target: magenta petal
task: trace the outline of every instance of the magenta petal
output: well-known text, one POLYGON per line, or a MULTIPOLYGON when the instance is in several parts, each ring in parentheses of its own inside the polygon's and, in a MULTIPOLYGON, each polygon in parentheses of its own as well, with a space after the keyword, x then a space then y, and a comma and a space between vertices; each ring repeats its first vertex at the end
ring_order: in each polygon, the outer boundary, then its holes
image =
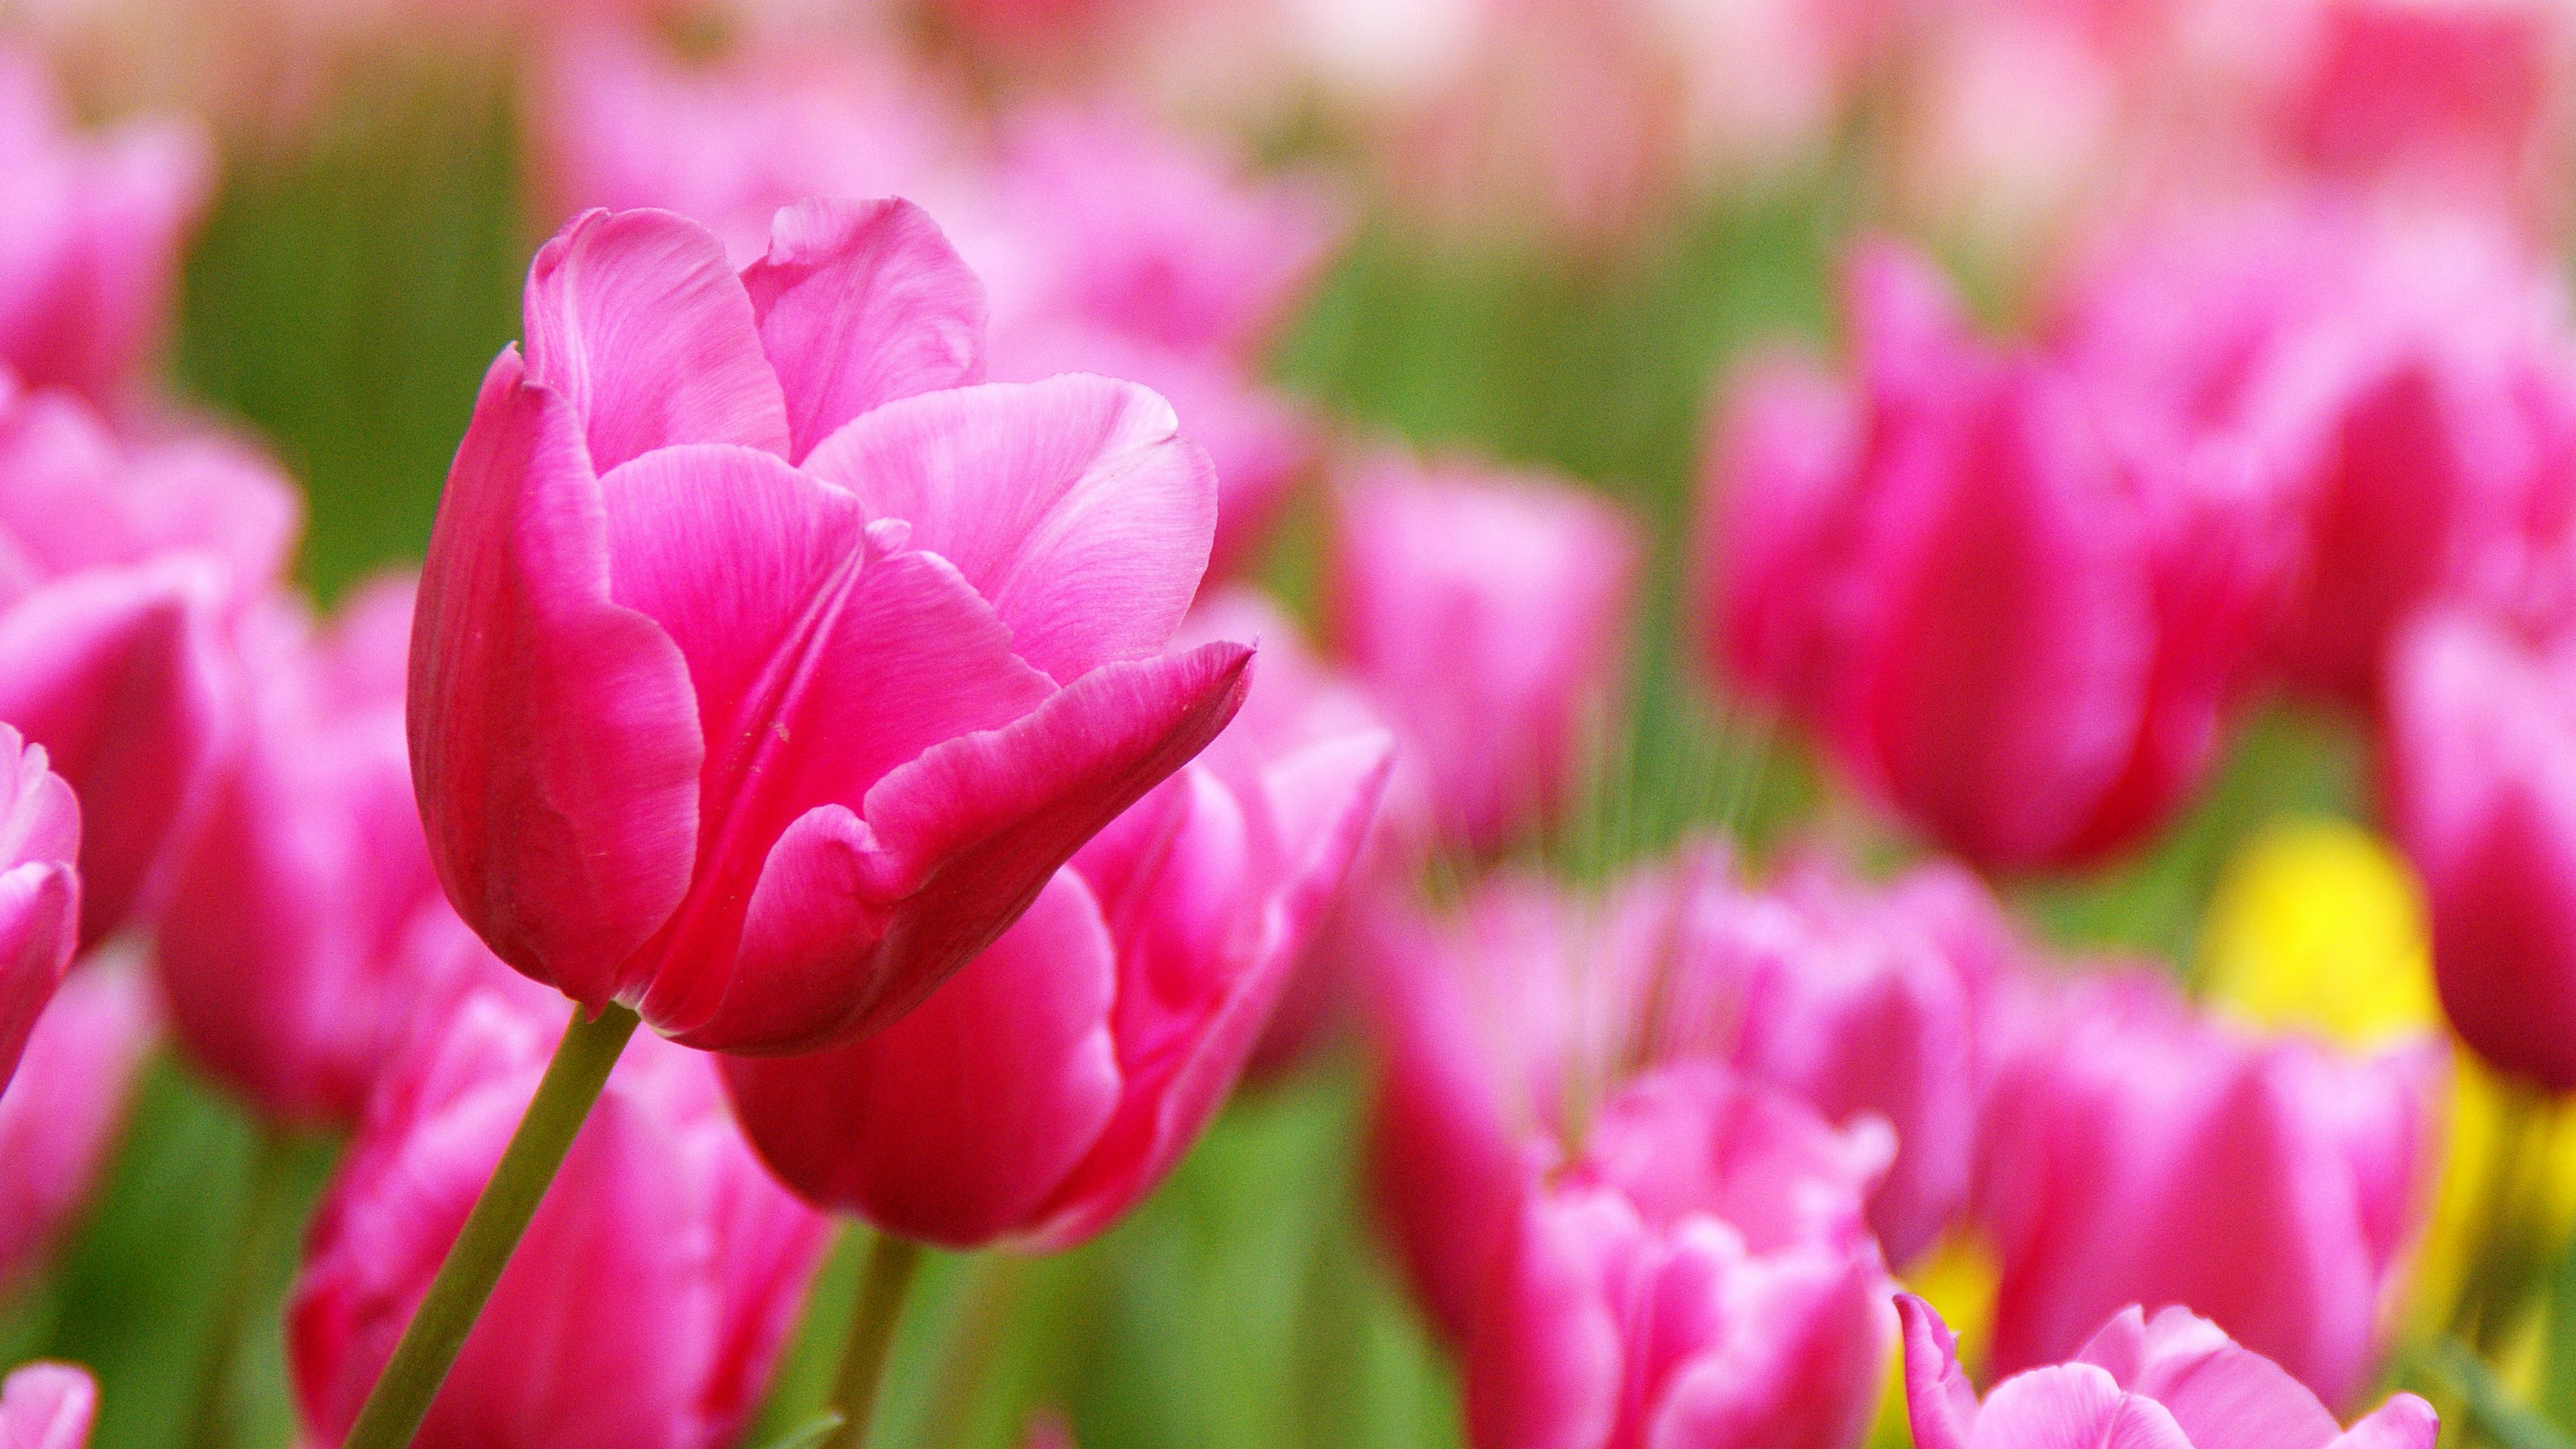
POLYGON ((2412 1394, 2402 1393, 2392 1396, 2382 1407, 2355 1423, 2328 1445, 2326 1449, 2434 1449, 2439 1433, 2438 1415, 2426 1401, 2412 1394))
POLYGON ((808 460, 809 469, 856 492, 874 516, 903 519, 912 525, 911 545, 953 562, 1013 632, 1015 650, 1028 662, 1066 685, 1102 663, 1145 658, 1163 650, 1197 591, 1215 532, 1218 484, 1204 452, 1180 436, 1170 406, 1145 388, 1086 375, 1069 375, 1034 384, 994 384, 918 396, 880 408, 827 439, 808 460))
POLYGON ((751 301, 727 262, 721 241, 696 223, 665 211, 591 212, 577 218, 538 252, 526 285, 525 314, 528 380, 561 395, 581 422, 593 467, 601 473, 652 449, 689 442, 737 443, 784 455, 789 431, 781 386, 764 353, 751 301))
POLYGON ((783 209, 774 217, 768 255, 744 269, 740 279, 757 317, 760 339, 785 395, 791 460, 799 460, 844 424, 893 400, 981 381, 986 310, 984 288, 925 211, 903 200, 857 201, 814 199, 783 209))
POLYGON ((8 1449, 82 1449, 89 1437, 97 1401, 95 1382, 85 1370, 61 1363, 39 1362, 15 1370, 0 1387, 0 1445, 8 1449))
POLYGON ((2195 1449, 2164 1407, 2145 1397, 2122 1392, 2106 1372, 2090 1364, 2066 1364, 2030 1371, 2006 1381, 1989 1396, 1976 1424, 1972 1449, 2195 1449))
POLYGON ((618 993, 617 966, 662 925, 687 891, 694 855, 703 746, 685 658, 660 625, 610 600, 608 522, 572 408, 554 391, 524 383, 516 354, 505 351, 488 376, 441 504, 419 590, 411 657, 409 730, 413 776, 439 877, 459 911, 502 959, 596 1008, 618 993))
POLYGON ((1910 1293, 1900 1293, 1895 1300, 1902 1324, 1904 1378, 1909 1421, 1916 1449, 1968 1449, 1978 1410, 1976 1393, 1958 1359, 1955 1335, 1928 1302, 1910 1293))
POLYGON ((1060 870, 1020 921, 922 1005, 882 1033, 827 1052, 780 1059, 725 1058, 721 1061, 747 1131, 773 1170, 814 1203, 855 1211, 883 1230, 960 1249, 980 1247, 1015 1229, 1088 1152, 1119 1103, 1121 1080, 1108 1018, 1117 987, 1117 962, 1099 905, 1078 874, 1060 870))
POLYGON ((76 942, 79 895, 77 877, 66 864, 32 861, 0 873, 0 1090, 5 1090, 37 1020, 68 965, 76 942))
POLYGON ((223 688, 213 630, 221 593, 216 569, 177 561, 139 568, 90 570, 40 590, 0 617, 0 716, 44 749, 82 803, 82 943, 92 944, 134 917, 167 849, 196 803, 214 754, 223 688))
POLYGON ((858 815, 830 806, 799 819, 772 851, 749 904, 729 990, 705 1021, 665 1025, 675 1039, 710 1050, 808 1051, 881 1031, 1007 930, 1081 844, 1206 746, 1240 708, 1252 654, 1246 646, 1219 643, 1176 656, 1102 668, 1008 726, 948 739, 875 783, 858 815), (815 993, 790 999, 757 984, 782 979, 816 984, 815 993))

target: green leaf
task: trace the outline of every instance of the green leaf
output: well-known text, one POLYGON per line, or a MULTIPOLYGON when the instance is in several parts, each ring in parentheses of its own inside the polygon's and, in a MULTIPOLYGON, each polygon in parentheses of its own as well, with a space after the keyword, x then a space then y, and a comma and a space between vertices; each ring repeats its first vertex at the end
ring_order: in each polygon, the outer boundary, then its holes
POLYGON ((2453 1391, 2470 1426, 2501 1449, 2576 1449, 2576 1440, 2531 1409, 2515 1400, 2489 1366, 2465 1345, 2452 1338, 2433 1346, 2425 1355, 2425 1365, 2453 1391))
POLYGON ((769 1445, 766 1449, 813 1449, 844 1424, 843 1416, 835 1410, 825 1410, 769 1445))
POLYGON ((2563 1247, 2550 1276, 2538 1409, 2562 1429, 2576 1430, 2576 1238, 2563 1247))

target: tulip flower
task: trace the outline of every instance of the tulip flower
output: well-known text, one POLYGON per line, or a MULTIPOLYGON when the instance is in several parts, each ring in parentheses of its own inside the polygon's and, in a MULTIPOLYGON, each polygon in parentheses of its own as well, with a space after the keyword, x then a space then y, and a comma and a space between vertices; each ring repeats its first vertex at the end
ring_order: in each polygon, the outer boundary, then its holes
POLYGON ((2393 834, 2422 877, 2431 921, 2433 973, 2444 1011, 2465 1042, 2498 1071, 2556 1093, 2576 1089, 2576 1045, 2560 1027, 2563 1012, 2576 1009, 2576 923, 2564 891, 2576 877, 2576 858, 2558 832, 2576 828, 2576 773, 2571 773, 2570 742, 2576 742, 2576 640, 2528 641, 2509 627, 2461 610, 2439 610, 2402 632, 2390 665, 2385 747, 2393 834))
POLYGON ((156 1015, 151 987, 139 964, 112 950, 84 964, 64 979, 28 1040, 16 1073, 0 1096, 0 1159, 10 1166, 0 1177, 0 1293, 46 1254, 86 1204, 123 1127, 135 1075, 155 1035, 156 1015))
POLYGON ((361 588, 326 630, 282 598, 261 605, 238 630, 247 706, 202 818, 182 856, 157 929, 155 957, 176 1036, 194 1060, 276 1122, 350 1125, 419 1001, 425 961, 416 942, 421 914, 449 912, 433 873, 411 790, 403 721, 404 666, 412 615, 413 582, 397 576, 361 588))
POLYGON ((1495 851, 1563 805, 1577 781, 1585 750, 1608 725, 1624 678, 1636 573, 1645 548, 1636 524, 1596 494, 1550 477, 1499 473, 1461 462, 1422 467, 1384 457, 1344 481, 1330 564, 1329 629, 1339 652, 1394 724, 1405 747, 1391 807, 1401 818, 1422 815, 1440 840, 1474 851, 1495 851))
POLYGON ((1725 1449, 1853 1449, 1869 1427, 1894 1331, 1886 1303, 1892 1286, 1863 1220, 1862 1202, 1893 1149, 1891 1133, 1873 1118, 1837 1132, 1801 1104, 1703 1062, 1672 1067, 1632 1082, 1595 1119, 1582 1156, 1526 1194, 1489 1278, 1465 1366, 1468 1441, 1478 1449, 1541 1445, 1583 1449, 1659 1442, 1725 1449))
MULTIPOLYGON (((727 1116, 710 1058, 646 1038, 622 1059, 541 1208, 414 1442, 481 1449, 721 1449, 739 1442, 826 1241, 827 1225, 766 1177, 727 1116)), ((313 1443, 339 1445, 533 1092, 566 1012, 560 1003, 502 971, 468 987, 391 1064, 316 1215, 287 1313, 288 1362, 298 1404, 313 1443)))
POLYGON ((1970 336, 1944 286, 1919 261, 1881 245, 1856 256, 1849 277, 1859 376, 1856 392, 1800 372, 1756 374, 1737 394, 1713 464, 1712 549, 1720 581, 1712 630, 1721 666, 1812 728, 1850 778, 1933 840, 1983 866, 2018 869, 2073 865, 2138 843, 2171 817, 2209 768, 2278 591, 2292 536, 2287 508, 2232 453, 2141 446, 2113 399, 2036 353, 2003 354, 1970 336))
POLYGON ((1906 1394, 1917 1449, 2043 1449, 2071 1443, 2133 1444, 2140 1449, 2208 1449, 2251 1442, 2283 1449, 2434 1449, 2439 1423, 2429 1404, 2412 1394, 2397 1394, 2346 1431, 2316 1394, 2268 1358, 2234 1342, 2221 1327, 2183 1307, 2164 1307, 2150 1317, 2134 1304, 2114 1314, 2067 1361, 2006 1377, 1981 1402, 1960 1363, 1952 1333, 1926 1302, 1907 1293, 1896 1300, 1903 1323, 1906 1394))
POLYGON ((87 403, 63 391, 26 392, 0 380, 0 717, 41 746, 82 803, 83 946, 138 917, 201 795, 223 723, 229 669, 221 640, 226 620, 281 572, 299 524, 297 498, 272 468, 233 444, 201 437, 131 444, 116 438, 87 403))
POLYGON ((1384 731, 1281 718, 1295 701, 1267 702, 1265 678, 1232 734, 1105 829, 1049 882, 1025 917, 914 1012, 880 1034, 830 1051, 791 1058, 728 1058, 724 1073, 745 1131, 773 1170, 813 1204, 855 1213, 890 1234, 958 1249, 1003 1242, 1027 1251, 1057 1251, 1100 1233, 1162 1179, 1224 1101, 1365 834, 1387 771, 1391 745, 1384 731))
POLYGON ((698 1047, 773 1052, 816 1049, 885 1028, 996 939, 1088 838, 1193 756, 1229 720, 1244 691, 1251 650, 1235 643, 1161 653, 1197 588, 1214 524, 1215 479, 1159 397, 1097 376, 981 387, 981 289, 925 216, 905 203, 809 202, 779 213, 769 255, 735 275, 713 233, 667 212, 588 213, 545 246, 529 275, 527 353, 506 349, 487 377, 443 499, 423 576, 413 642, 409 722, 415 783, 438 875, 461 914, 504 960, 595 1010, 625 1002, 666 1035, 698 1047))
POLYGON ((2331 0, 2322 10, 2286 115, 2289 145, 2305 164, 2331 177, 2384 182, 2419 204, 2426 197, 2504 211, 2533 201, 2533 178, 2547 162, 2553 115, 2565 101, 2559 69, 2568 31, 2552 7, 2521 0, 2427 7, 2398 0, 2331 0))
POLYGON ((2419 1033, 2367 1055, 2344 1055, 2304 1037, 2266 1038, 2191 1014, 2161 972, 2100 975, 2043 995, 1989 1093, 1977 1211, 2002 1267, 1992 1340, 1992 1368, 2007 1375, 2075 1354, 2101 1320, 2131 1302, 2184 1303, 2289 1372, 2328 1404, 2346 1404, 2372 1377, 2431 1197, 2446 1058, 2439 1040, 2419 1033))
POLYGON ((5 1091, 37 1021, 69 966, 78 931, 80 882, 75 865, 80 841, 80 809, 68 785, 48 768, 44 750, 25 744, 15 730, 0 724, 0 1091, 5 1091))
POLYGON ((214 180, 212 146, 196 124, 168 118, 134 120, 95 136, 75 131, 37 56, 15 47, 0 52, 0 139, 11 240, 0 252, 0 361, 32 385, 70 388, 103 405, 118 399, 154 346, 170 302, 182 248, 214 180))
POLYGON ((89 1439, 97 1401, 96 1384, 86 1370, 62 1363, 38 1362, 17 1369, 0 1382, 0 1445, 10 1449, 84 1449, 89 1439))

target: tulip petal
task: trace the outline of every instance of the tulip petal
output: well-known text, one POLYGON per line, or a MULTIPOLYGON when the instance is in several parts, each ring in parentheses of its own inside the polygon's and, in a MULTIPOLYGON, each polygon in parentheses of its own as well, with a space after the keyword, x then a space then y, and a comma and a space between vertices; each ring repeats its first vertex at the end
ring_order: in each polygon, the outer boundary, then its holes
POLYGON ((735 443, 785 455, 789 433, 781 384, 764 353, 752 303, 728 263, 720 240, 696 223, 665 211, 594 212, 578 217, 538 252, 526 284, 526 374, 531 383, 559 394, 581 422, 593 467, 601 474, 649 450, 681 443, 735 443))
POLYGON ((459 911, 501 958, 596 1009, 619 992, 618 967, 669 918, 688 889, 698 825, 698 782, 704 751, 687 662, 669 635, 649 617, 611 600, 607 517, 572 407, 556 392, 525 383, 516 354, 505 351, 488 376, 439 511, 419 591, 411 664, 409 732, 414 779, 440 879, 459 911))
POLYGON ((2163 1407, 2150 1399, 2121 1391, 2108 1373, 2091 1364, 2066 1364, 2033 1370, 2005 1381, 1989 1396, 1976 1422, 1972 1449, 2194 1449, 2193 1444, 2163 1407))
POLYGON ((1097 900, 1077 872, 1061 870, 1016 924, 918 1008, 881 1033, 830 1051, 780 1059, 725 1058, 722 1063, 746 1130, 773 1169, 811 1201, 856 1212, 883 1230, 960 1249, 982 1247, 1016 1228, 1089 1152, 1120 1102, 1121 1075, 1108 1019, 1119 981, 1115 952, 1097 900))
POLYGON ((2236 1344, 2216 1325, 2181 1308, 2166 1308, 2140 1326, 2138 1309, 2131 1308, 2116 1322, 2129 1325, 2122 1352, 2106 1352, 2102 1334, 2078 1356, 2111 1371, 2126 1390, 2151 1397, 2166 1407, 2197 1449, 2320 1449, 2336 1436, 2338 1425, 2314 1393, 2274 1362, 2236 1344))
POLYGON ((1583 1449, 1612 1442, 1626 1364, 1618 1311, 1607 1288, 1608 1260, 1639 1229, 1634 1212, 1610 1193, 1564 1196, 1536 1193, 1525 1196, 1506 1247, 1488 1275, 1467 1368, 1465 1411, 1470 1443, 1516 1449, 1583 1449))
POLYGON ((0 1443, 11 1449, 82 1449, 88 1440, 97 1403, 96 1386, 87 1372, 63 1363, 38 1362, 13 1371, 0 1386, 0 1443))
POLYGON ((815 200, 800 202, 775 214, 768 254, 744 269, 740 278, 757 318, 761 343, 784 392, 789 429, 788 458, 799 461, 843 424, 897 399, 981 381, 986 304, 982 285, 927 214, 907 201, 815 200))
POLYGON ((69 963, 77 939, 78 879, 68 867, 57 862, 31 861, 0 873, 0 1090, 6 1089, 34 1027, 69 963))
POLYGON ((1967 1449, 1979 1409, 1975 1391, 1959 1361, 1955 1335, 1928 1302, 1911 1293, 1899 1293, 1895 1300, 1902 1325, 1907 1409, 1916 1449, 1967 1449))
POLYGON ((2438 1417, 2428 1402, 2410 1393, 2394 1395, 2376 1411, 2358 1421, 2329 1444, 2326 1449, 2434 1449, 2439 1433, 2438 1417))
POLYGON ((1069 375, 1034 384, 992 384, 923 395, 882 407, 831 436, 808 458, 808 469, 857 493, 873 515, 911 523, 912 545, 949 559, 1011 629, 1018 655, 1064 685, 1107 662, 1146 658, 1163 650, 1199 587, 1213 540, 1218 496, 1215 475, 1203 451, 1180 436, 1169 404, 1141 387, 1086 375, 1069 375))

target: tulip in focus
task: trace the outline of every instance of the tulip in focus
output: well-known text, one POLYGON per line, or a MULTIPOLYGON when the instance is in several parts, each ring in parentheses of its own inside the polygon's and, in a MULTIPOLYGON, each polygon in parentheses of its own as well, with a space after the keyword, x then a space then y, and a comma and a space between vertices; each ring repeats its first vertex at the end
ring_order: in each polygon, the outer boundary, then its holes
MULTIPOLYGON (((757 1403, 826 1241, 827 1225, 766 1176, 727 1115, 711 1058, 647 1038, 621 1060, 413 1442, 426 1449, 725 1449, 735 1444, 757 1403)), ((305 1425, 318 1445, 340 1444, 529 1101, 567 1012, 561 1002, 502 972, 497 981, 470 986, 424 1026, 387 1072, 316 1215, 287 1314, 288 1364, 305 1425)))
POLYGON ((370 1087, 420 1003, 426 962, 416 940, 422 913, 449 911, 431 868, 411 788, 403 722, 404 668, 414 600, 411 580, 390 576, 361 588, 326 628, 282 596, 260 604, 238 630, 246 699, 242 720, 161 914, 154 953, 175 1033, 192 1058, 276 1122, 346 1126, 357 1121, 370 1087))
POLYGON ((1266 697, 1265 676, 1234 727, 1193 764, 1127 811, 1062 868, 1016 925, 906 1018, 879 1034, 824 1053, 777 1059, 727 1058, 724 1073, 745 1132, 779 1176, 814 1204, 855 1213, 886 1232, 959 1250, 1001 1242, 1025 1251, 1058 1251, 1097 1235, 1164 1178, 1225 1100, 1371 824, 1392 747, 1383 730, 1349 727, 1266 697))
POLYGON ((1920 1449, 2052 1449, 2076 1443, 2155 1449, 2218 1449, 2222 1446, 2259 1444, 2268 1449, 2434 1449, 2439 1425, 2431 1406, 2413 1394, 2397 1394, 2346 1430, 2315 1393, 2272 1361, 2232 1340, 2222 1328, 2182 1307, 2163 1308, 2150 1317, 2134 1304, 2116 1313, 2065 1361, 2015 1374, 1996 1385, 1980 1404, 1948 1328, 1922 1299, 1902 1294, 1906 1388, 1914 1443, 1920 1449))
POLYGON ((188 233, 211 190, 214 160, 210 143, 196 124, 172 118, 134 120, 99 135, 75 132, 37 56, 15 47, 0 50, 0 167, 10 224, 8 241, 0 246, 0 361, 31 386, 71 388, 100 406, 120 402, 159 338, 188 233))
POLYGON ((80 840, 80 809, 68 785, 48 768, 44 750, 26 745, 13 728, 0 727, 0 843, 0 1093, 5 1091, 38 1020, 69 965, 78 936, 80 880, 75 866, 80 840))
POLYGON ((982 289, 923 214, 906 203, 816 202, 780 212, 767 256, 735 274, 714 234, 668 212, 586 213, 538 253, 527 287, 528 352, 506 349, 488 376, 444 496, 420 587, 409 691, 413 777, 440 879, 461 914, 504 960, 596 1011, 615 1000, 690 1046, 771 1053, 815 1049, 882 1030, 1000 936, 1084 842, 1198 752, 1240 704, 1252 651, 1231 642, 1163 654, 1200 581, 1215 521, 1215 479, 1160 397, 1090 375, 982 386, 982 289))
POLYGON ((2300 1036, 2269 1038, 2193 1015, 2161 974, 2142 970, 2044 986, 1988 1097, 1977 1215, 2001 1262, 1991 1368, 2006 1375, 2073 1355, 2105 1317, 2135 1302, 2184 1303, 2293 1375, 2328 1404, 2346 1405, 2373 1377, 2399 1305, 2439 1164, 2439 1114, 2446 1056, 2438 1040, 2419 1033, 2366 1055, 2347 1055, 2300 1036))
POLYGON ((1797 368, 1754 373, 1734 395, 1712 466, 1715 651, 1724 670, 1810 727, 1850 778, 1937 843, 1985 867, 2022 870, 2080 864, 2139 844, 2174 816, 2214 760, 2291 553, 2288 510, 2240 455, 2143 446, 2111 395, 2033 350, 2001 352, 1972 336, 1943 282, 1921 261, 1883 244, 1861 250, 1847 275, 1858 379, 1848 387, 1797 368))
POLYGON ((0 1185, 0 1299, 18 1277, 41 1262, 87 1204, 123 1128, 135 1078, 157 1029, 152 986, 140 964, 112 950, 84 963, 62 982, 27 1042, 16 1073, 0 1096, 0 1185))
POLYGON ((2445 1013, 2464 1041, 2497 1071, 2550 1092, 2576 1091, 2576 1039, 2564 1027, 2576 1004, 2576 918, 2568 892, 2576 877, 2576 832, 2576 796, 2576 638, 2533 642, 2508 625, 2447 609, 2417 620, 2397 641, 2390 668, 2385 744, 2391 818, 2397 838, 2423 879, 2431 919, 2433 971, 2445 1013))
POLYGON ((97 1393, 95 1382, 85 1370, 62 1363, 38 1362, 13 1370, 0 1385, 0 1445, 8 1449, 86 1449, 96 1411, 97 1393))
POLYGON ((1391 456, 1364 467, 1344 482, 1330 561, 1329 630, 1339 653, 1388 716, 1404 745, 1391 809, 1401 830, 1428 827, 1439 843, 1482 854, 1503 849, 1568 803, 1586 756, 1608 729, 1624 679, 1637 574, 1645 548, 1638 527, 1612 504, 1572 483, 1544 476, 1506 474, 1459 462, 1421 467, 1391 456))
POLYGON ((1867 1431, 1895 1330, 1886 1304, 1892 1287, 1862 1216, 1862 1202, 1894 1147, 1884 1123, 1867 1117, 1837 1132, 1795 1100, 1744 1082, 1713 1063, 1690 1063, 1638 1078, 1601 1109, 1580 1158, 1526 1193, 1486 1286, 1465 1367, 1468 1440, 1478 1448, 1600 1449, 1649 1443, 1703 1449, 1852 1449, 1867 1431))

